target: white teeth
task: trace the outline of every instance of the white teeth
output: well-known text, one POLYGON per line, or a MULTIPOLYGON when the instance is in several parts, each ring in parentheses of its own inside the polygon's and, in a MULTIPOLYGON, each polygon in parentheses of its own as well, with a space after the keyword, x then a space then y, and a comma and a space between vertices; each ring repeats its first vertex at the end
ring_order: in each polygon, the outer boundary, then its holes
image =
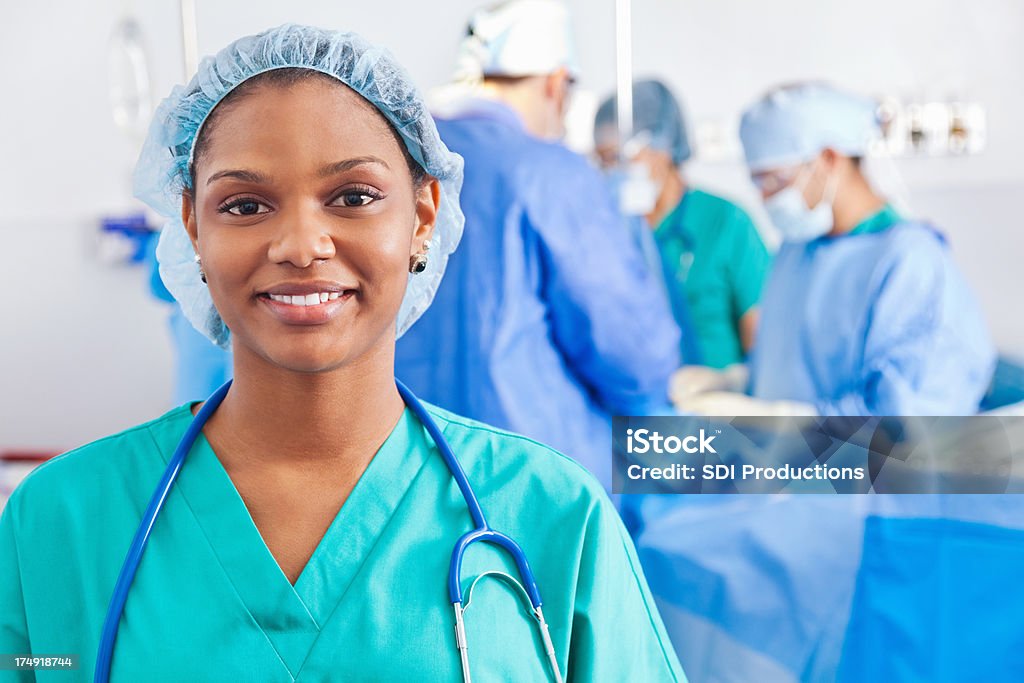
POLYGON ((280 303, 297 306, 311 306, 320 304, 337 299, 343 294, 340 292, 321 292, 307 295, 288 295, 268 294, 269 298, 280 303))

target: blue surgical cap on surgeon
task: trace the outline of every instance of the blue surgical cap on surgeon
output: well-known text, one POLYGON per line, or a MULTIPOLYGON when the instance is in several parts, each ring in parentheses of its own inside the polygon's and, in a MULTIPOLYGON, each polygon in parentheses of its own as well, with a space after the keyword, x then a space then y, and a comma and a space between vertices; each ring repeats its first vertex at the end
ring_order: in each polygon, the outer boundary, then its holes
POLYGON ((823 149, 830 148, 847 156, 862 156, 867 153, 870 144, 880 133, 877 116, 877 104, 869 99, 843 92, 825 84, 809 83, 780 88, 772 91, 744 112, 740 127, 740 136, 748 167, 755 172, 792 165, 814 159, 823 149))
POLYGON ((410 277, 397 319, 397 335, 401 335, 428 307, 440 283, 447 260, 461 238, 464 219, 458 203, 464 168, 461 157, 446 148, 424 103, 408 74, 387 51, 369 44, 358 35, 298 25, 286 25, 237 40, 212 57, 205 58, 187 86, 176 86, 156 111, 135 170, 134 193, 167 220, 157 250, 161 278, 192 324, 219 346, 229 346, 230 333, 213 304, 208 287, 202 282, 193 247, 181 219, 181 193, 191 188, 190 166, 199 130, 217 104, 238 85, 259 74, 281 68, 306 68, 334 77, 373 104, 396 129, 412 157, 431 175, 440 181, 441 197, 426 270, 410 277))
MULTIPOLYGON (((665 84, 657 80, 642 80, 633 84, 633 133, 647 132, 650 136, 649 147, 669 153, 675 164, 679 165, 691 157, 692 151, 687 135, 685 120, 680 106, 665 84)), ((602 103, 595 117, 595 142, 600 145, 610 140, 617 140, 617 97, 613 96, 602 103)))

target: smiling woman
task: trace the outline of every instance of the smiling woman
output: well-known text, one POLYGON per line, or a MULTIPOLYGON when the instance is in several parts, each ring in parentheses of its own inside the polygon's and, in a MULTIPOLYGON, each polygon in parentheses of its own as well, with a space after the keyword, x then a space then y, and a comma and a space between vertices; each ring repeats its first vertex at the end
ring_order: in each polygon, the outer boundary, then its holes
POLYGON ((182 222, 205 269, 211 298, 228 329, 248 343, 238 345, 242 364, 251 353, 293 369, 311 372, 331 369, 354 362, 378 364, 372 350, 385 350, 384 337, 394 334, 395 319, 407 285, 411 261, 427 248, 436 222, 440 193, 439 180, 426 175, 378 108, 335 78, 307 69, 287 68, 265 72, 242 83, 222 100, 199 130, 189 171, 192 187, 182 193, 182 222))
MULTIPOLYGON (((634 680, 655 681, 683 679, 623 527, 600 486, 575 463, 543 446, 419 403, 394 378, 395 339, 426 309, 463 227, 458 201, 462 161, 444 147, 411 81, 386 53, 349 34, 289 25, 237 41, 203 63, 188 87, 176 89, 159 109, 137 169, 137 193, 168 219, 158 251, 162 277, 198 330, 234 352, 235 380, 201 406, 187 404, 141 426, 72 451, 40 468, 12 495, 0 524, 0 653, 75 653, 97 679, 138 680, 457 680, 471 669, 486 680, 634 680)), ((19 680, 44 680, 45 672, 18 671, 19 680)))

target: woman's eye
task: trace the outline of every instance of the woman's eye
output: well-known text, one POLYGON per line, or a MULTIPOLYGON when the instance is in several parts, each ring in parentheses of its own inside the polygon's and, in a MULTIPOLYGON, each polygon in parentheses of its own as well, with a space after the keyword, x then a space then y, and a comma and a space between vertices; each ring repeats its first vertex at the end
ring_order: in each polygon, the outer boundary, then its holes
POLYGON ((383 195, 369 187, 354 187, 344 191, 333 200, 332 205, 347 207, 357 207, 364 206, 383 198, 383 195))
POLYGON ((376 198, 364 192, 348 192, 339 196, 338 200, 343 205, 347 207, 354 207, 366 205, 375 200, 376 198))
POLYGON ((225 212, 238 216, 250 216, 268 212, 270 208, 260 202, 253 200, 246 199, 233 202, 222 207, 221 211, 225 212))

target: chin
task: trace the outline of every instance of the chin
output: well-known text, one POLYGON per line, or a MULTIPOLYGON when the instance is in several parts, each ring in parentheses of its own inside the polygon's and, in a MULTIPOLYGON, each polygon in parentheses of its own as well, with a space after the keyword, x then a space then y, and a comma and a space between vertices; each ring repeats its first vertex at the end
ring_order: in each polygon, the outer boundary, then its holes
POLYGON ((311 337, 306 339, 279 340, 263 347, 261 355, 274 365, 290 371, 304 373, 317 373, 329 371, 345 366, 361 355, 352 343, 345 338, 333 337, 329 339, 311 337))

